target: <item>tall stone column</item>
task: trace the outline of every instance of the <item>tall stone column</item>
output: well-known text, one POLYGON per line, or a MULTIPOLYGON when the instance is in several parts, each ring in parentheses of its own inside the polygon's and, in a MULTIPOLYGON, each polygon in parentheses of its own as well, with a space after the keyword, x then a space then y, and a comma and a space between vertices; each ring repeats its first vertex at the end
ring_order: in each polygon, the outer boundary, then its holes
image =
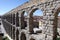
POLYGON ((54 20, 54 17, 52 12, 50 12, 51 10, 45 13, 47 14, 44 16, 43 17, 44 21, 43 22, 43 34, 45 34, 45 40, 54 40, 53 38, 54 34, 53 31, 54 33, 54 28, 53 24, 54 20))
POLYGON ((22 19, 23 21, 21 14, 22 12, 19 11, 18 14, 19 12, 19 26, 21 29, 24 25, 22 19))
POLYGON ((27 18, 27 26, 30 34, 31 32, 31 34, 34 33, 33 28, 34 27, 33 22, 32 15, 30 18, 30 14, 27 18))
POLYGON ((15 40, 16 40, 16 12, 15 14, 15 40))

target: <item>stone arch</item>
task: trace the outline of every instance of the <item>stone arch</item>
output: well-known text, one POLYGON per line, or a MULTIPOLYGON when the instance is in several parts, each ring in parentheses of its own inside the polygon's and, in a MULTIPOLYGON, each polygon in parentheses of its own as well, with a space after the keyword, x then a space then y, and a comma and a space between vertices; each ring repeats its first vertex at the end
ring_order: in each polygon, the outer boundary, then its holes
POLYGON ((21 29, 25 29, 26 26, 27 28, 27 21, 25 21, 25 18, 28 16, 24 16, 25 12, 24 10, 21 14, 21 29))
POLYGON ((26 36, 24 32, 22 32, 20 38, 20 40, 26 40, 26 36))
POLYGON ((30 33, 34 33, 33 29, 34 27, 33 15, 33 13, 37 10, 41 10, 39 8, 35 8, 31 10, 28 16, 29 16, 29 31, 30 33))
POLYGON ((56 40, 57 36, 57 28, 58 24, 57 26, 58 22, 58 15, 60 11, 60 7, 57 9, 55 9, 54 14, 54 20, 53 25, 54 23, 53 30, 53 40, 56 40))
POLYGON ((16 16, 16 26, 19 27, 19 13, 17 11, 16 16))
POLYGON ((19 40, 19 30, 17 28, 16 33, 16 40, 19 40))

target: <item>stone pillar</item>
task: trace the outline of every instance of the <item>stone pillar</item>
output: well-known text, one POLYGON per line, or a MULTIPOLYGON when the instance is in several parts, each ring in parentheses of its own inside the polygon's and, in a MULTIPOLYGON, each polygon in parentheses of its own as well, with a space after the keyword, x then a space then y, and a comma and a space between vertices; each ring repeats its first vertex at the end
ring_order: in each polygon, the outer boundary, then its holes
POLYGON ((29 31, 31 34, 34 33, 33 29, 34 25, 33 24, 33 18, 30 14, 27 18, 28 18, 27 21, 27 27, 29 27, 29 31))
POLYGON ((16 40, 16 12, 15 14, 15 40, 16 40))
POLYGON ((43 22, 43 34, 45 34, 45 40, 54 40, 53 37, 54 33, 53 35, 54 29, 53 31, 54 27, 53 25, 54 17, 52 13, 53 12, 46 12, 46 14, 47 15, 43 16, 44 21, 43 22))
POLYGON ((22 12, 19 12, 19 25, 21 29, 24 29, 24 15, 23 17, 22 12))
POLYGON ((21 17, 19 12, 19 26, 21 29, 21 17))

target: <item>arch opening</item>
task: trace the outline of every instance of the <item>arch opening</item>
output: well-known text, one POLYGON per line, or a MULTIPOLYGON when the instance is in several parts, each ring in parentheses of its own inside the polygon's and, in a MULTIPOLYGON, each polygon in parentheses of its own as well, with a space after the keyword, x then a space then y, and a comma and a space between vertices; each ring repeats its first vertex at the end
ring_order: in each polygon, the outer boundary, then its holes
POLYGON ((26 36, 22 31, 20 38, 20 40, 26 40, 26 36))
POLYGON ((21 29, 25 29, 27 26, 27 12, 23 11, 21 15, 21 29))
POLYGON ((15 25, 15 14, 13 14, 12 21, 13 21, 13 25, 15 25))
POLYGON ((13 30, 13 40, 15 40, 15 28, 14 26, 12 32, 13 30))
POLYGON ((19 13, 17 11, 16 16, 16 26, 19 27, 19 13))
POLYGON ((19 40, 19 30, 17 28, 16 35, 16 40, 19 40))
POLYGON ((37 9, 33 9, 29 15, 30 17, 29 21, 30 25, 29 30, 31 34, 40 33, 42 33, 42 28, 43 22, 42 21, 43 17, 43 13, 40 9, 36 8, 37 9))

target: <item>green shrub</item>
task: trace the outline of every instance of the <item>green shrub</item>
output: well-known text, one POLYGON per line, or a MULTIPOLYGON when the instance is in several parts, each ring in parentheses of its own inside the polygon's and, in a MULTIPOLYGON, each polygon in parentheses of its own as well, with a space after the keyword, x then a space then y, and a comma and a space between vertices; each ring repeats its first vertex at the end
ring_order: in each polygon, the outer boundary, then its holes
POLYGON ((4 37, 3 40, 9 40, 9 38, 8 37, 4 37))
POLYGON ((58 40, 60 40, 60 38, 55 39, 58 40))

